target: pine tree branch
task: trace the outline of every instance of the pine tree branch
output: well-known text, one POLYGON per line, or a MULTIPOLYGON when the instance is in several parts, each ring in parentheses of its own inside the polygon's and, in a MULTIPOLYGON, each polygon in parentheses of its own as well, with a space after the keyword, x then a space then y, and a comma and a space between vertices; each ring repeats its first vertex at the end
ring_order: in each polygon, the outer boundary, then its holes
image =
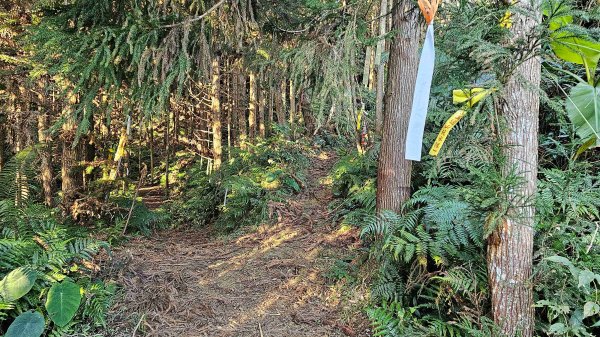
POLYGON ((190 23, 201 20, 202 19, 211 13, 225 3, 226 0, 221 0, 212 7, 207 10, 207 11, 200 15, 195 17, 189 18, 181 22, 176 23, 172 24, 166 25, 161 26, 161 28, 171 28, 179 26, 185 24, 190 23))

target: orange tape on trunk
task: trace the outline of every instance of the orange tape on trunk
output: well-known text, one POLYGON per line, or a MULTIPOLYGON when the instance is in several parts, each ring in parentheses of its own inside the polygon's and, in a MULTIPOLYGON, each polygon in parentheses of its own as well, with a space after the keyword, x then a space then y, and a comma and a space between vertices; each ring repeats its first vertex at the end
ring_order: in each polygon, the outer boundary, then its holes
POLYGON ((418 0, 418 4, 425 19, 428 25, 433 21, 438 8, 439 4, 441 0, 418 0))

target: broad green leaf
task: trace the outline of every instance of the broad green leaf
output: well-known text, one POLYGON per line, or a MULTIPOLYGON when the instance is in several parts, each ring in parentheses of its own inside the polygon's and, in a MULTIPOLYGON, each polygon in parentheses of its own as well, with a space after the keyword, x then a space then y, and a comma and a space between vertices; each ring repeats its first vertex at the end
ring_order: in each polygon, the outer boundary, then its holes
POLYGON ((600 93, 598 88, 585 83, 580 83, 571 89, 569 96, 567 97, 566 108, 569 117, 575 128, 577 135, 583 139, 588 139, 594 136, 597 140, 594 147, 600 146, 600 93))
POLYGON ((568 14, 572 10, 567 6, 562 5, 558 8, 552 8, 554 9, 547 8, 543 9, 543 15, 549 17, 552 13, 552 18, 548 22, 550 31, 553 32, 560 28, 572 23, 573 21, 573 16, 568 14))
POLYGON ((588 270, 582 270, 579 274, 579 282, 578 286, 581 287, 588 287, 595 279, 596 274, 588 270))
POLYGON ((574 266, 570 260, 564 257, 555 255, 550 257, 545 258, 545 260, 558 263, 569 268, 570 271, 573 276, 576 277, 578 276, 580 272, 578 268, 574 266))
POLYGON ((5 337, 40 337, 44 330, 45 322, 43 316, 39 312, 35 311, 29 311, 23 313, 17 317, 9 327, 6 333, 5 337))
POLYGON ((573 19, 572 15, 569 15, 572 11, 571 7, 564 2, 554 1, 546 1, 542 3, 542 11, 543 15, 549 18, 548 22, 550 31, 554 31, 568 24, 572 23, 573 19))
POLYGON ((548 19, 551 41, 550 46, 558 58, 572 63, 584 65, 587 73, 589 83, 593 83, 596 68, 600 58, 600 43, 585 38, 574 36, 571 32, 558 30, 573 23, 573 16, 569 13, 573 10, 563 2, 555 2, 551 3, 547 2, 543 7, 543 15, 549 17, 549 21, 548 19))
POLYGON ((552 38, 551 47, 557 57, 565 61, 577 64, 585 65, 588 69, 588 76, 593 75, 594 73, 600 58, 600 43, 573 36, 572 34, 565 32, 556 32, 551 35, 552 38))
POLYGON ((585 306, 584 304, 584 309, 583 314, 584 312, 584 318, 595 315, 599 313, 600 313, 600 305, 594 302, 586 302, 585 306))
POLYGON ((62 281, 64 282, 54 284, 49 290, 45 307, 52 321, 58 326, 63 327, 71 321, 80 306, 81 297, 80 286, 70 281, 62 281))
POLYGON ((553 323, 549 328, 548 332, 551 333, 558 334, 562 334, 568 331, 568 330, 564 324, 562 323, 553 323))
POLYGON ((23 266, 12 271, 4 277, 0 283, 0 296, 5 300, 9 302, 14 301, 26 295, 30 291, 34 284, 36 279, 36 272, 23 266))
POLYGON ((549 23, 549 27, 550 31, 554 31, 573 22, 573 19, 572 15, 560 15, 552 18, 549 23))
POLYGON ((290 187, 296 192, 299 192, 301 188, 300 187, 298 183, 292 178, 288 177, 287 179, 286 177, 285 183, 290 187))
POLYGON ((592 147, 595 147, 598 140, 595 136, 594 136, 589 139, 577 149, 576 153, 574 157, 575 160, 584 152, 592 147))

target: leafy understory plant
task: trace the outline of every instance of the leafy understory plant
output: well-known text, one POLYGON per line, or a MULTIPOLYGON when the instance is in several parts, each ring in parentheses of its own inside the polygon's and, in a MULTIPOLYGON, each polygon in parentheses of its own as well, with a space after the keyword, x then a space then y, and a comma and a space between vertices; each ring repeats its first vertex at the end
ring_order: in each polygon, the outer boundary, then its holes
POLYGON ((574 265, 572 261, 565 257, 556 255, 548 257, 545 260, 552 263, 557 264, 568 269, 572 277, 568 282, 573 284, 573 288, 579 289, 579 296, 583 296, 584 301, 575 303, 581 303, 586 302, 582 305, 571 305, 566 301, 546 299, 537 301, 536 308, 544 308, 547 314, 547 319, 550 323, 546 330, 549 335, 576 336, 593 336, 589 331, 590 328, 600 327, 600 302, 598 298, 599 293, 597 287, 600 282, 600 274, 595 273, 587 269, 581 269, 574 265))
POLYGON ((561 70, 574 78, 578 83, 572 88, 568 94, 559 86, 566 96, 566 110, 578 136, 585 142, 578 152, 579 154, 589 148, 600 147, 600 87, 596 84, 595 74, 600 58, 600 43, 589 38, 581 36, 581 32, 585 28, 572 24, 573 18, 570 7, 562 3, 550 2, 544 12, 549 18, 549 26, 551 42, 550 46, 554 53, 559 59, 572 63, 585 66, 587 81, 567 70, 561 70))
MULTIPOLYGON (((65 279, 61 282, 57 282, 52 285, 48 291, 45 304, 45 308, 48 316, 53 323, 60 327, 64 327, 72 320, 80 306, 82 289, 79 285, 65 279)), ((38 273, 34 270, 28 267, 20 267, 7 274, 0 282, 0 297, 6 307, 12 307, 16 301, 28 294, 34 286, 38 277, 38 273)), ((40 337, 45 328, 45 321, 43 315, 38 311, 25 311, 16 318, 9 327, 5 337, 40 337)))
POLYGON ((15 213, 21 215, 0 218, 0 333, 5 337, 38 337, 42 335, 64 335, 76 332, 86 328, 105 326, 105 317, 115 290, 109 285, 93 279, 90 274, 97 268, 92 259, 103 249, 108 251, 108 245, 104 242, 86 237, 85 230, 60 224, 51 212, 39 207, 32 206, 15 213))

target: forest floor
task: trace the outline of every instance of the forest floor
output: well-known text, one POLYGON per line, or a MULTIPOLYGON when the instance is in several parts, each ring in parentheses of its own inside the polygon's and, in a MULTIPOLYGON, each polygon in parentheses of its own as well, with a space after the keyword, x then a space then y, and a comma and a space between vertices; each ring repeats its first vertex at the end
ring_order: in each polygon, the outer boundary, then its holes
POLYGON ((304 337, 369 336, 368 329, 361 311, 365 299, 366 287, 356 286, 350 291, 343 279, 327 277, 337 260, 348 256, 349 250, 359 248, 358 233, 356 229, 341 230, 332 220, 327 206, 333 198, 327 177, 336 159, 333 153, 322 152, 311 157, 304 189, 283 203, 273 203, 269 206, 275 220, 239 234, 223 237, 204 229, 177 229, 158 232, 147 238, 134 238, 121 247, 116 248, 109 267, 111 275, 123 289, 112 310, 109 323, 111 336, 188 336, 233 337, 251 336, 264 337, 304 337))

